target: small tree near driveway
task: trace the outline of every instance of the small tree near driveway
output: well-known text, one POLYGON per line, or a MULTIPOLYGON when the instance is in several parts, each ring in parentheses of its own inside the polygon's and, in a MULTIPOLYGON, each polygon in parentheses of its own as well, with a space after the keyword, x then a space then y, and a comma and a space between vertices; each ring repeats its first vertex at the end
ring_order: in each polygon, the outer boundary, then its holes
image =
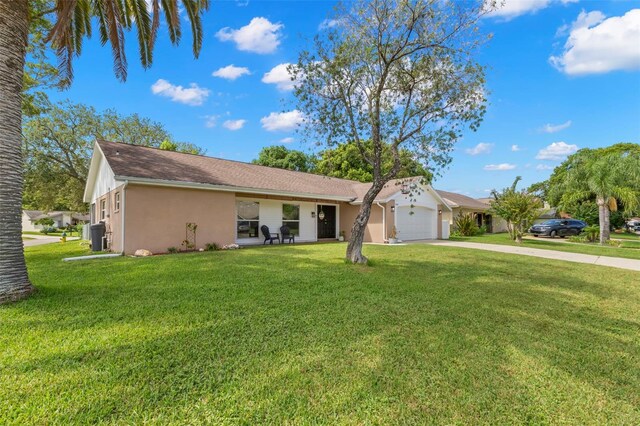
POLYGON ((502 192, 492 191, 493 200, 491 202, 490 212, 495 215, 499 216, 507 222, 507 228, 511 237, 516 243, 521 244, 523 235, 527 229, 539 215, 542 204, 539 198, 525 190, 517 190, 516 187, 521 178, 519 175, 515 180, 511 187, 505 188, 502 192))
POLYGON ((304 114, 307 137, 330 147, 354 142, 361 157, 372 167, 373 181, 363 200, 358 214, 352 226, 346 257, 352 263, 367 263, 362 253, 362 244, 373 201, 386 183, 397 176, 401 168, 401 149, 407 149, 432 170, 445 166, 450 160, 449 154, 466 127, 476 130, 485 112, 484 68, 473 59, 477 49, 487 38, 478 29, 478 20, 488 9, 483 1, 472 2, 412 0, 359 0, 339 6, 334 17, 337 25, 316 35, 312 49, 301 53, 297 64, 290 66, 289 70, 295 83, 299 110, 304 114), (393 161, 385 166, 384 156, 390 151, 393 161))

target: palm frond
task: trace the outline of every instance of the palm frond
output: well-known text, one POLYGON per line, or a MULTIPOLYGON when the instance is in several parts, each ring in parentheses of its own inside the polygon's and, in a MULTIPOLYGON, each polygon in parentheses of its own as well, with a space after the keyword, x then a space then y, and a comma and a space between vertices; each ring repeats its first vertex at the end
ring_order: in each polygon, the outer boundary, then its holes
POLYGON ((61 77, 61 81, 63 85, 69 85, 73 77, 72 61, 74 54, 74 44, 72 34, 74 12, 76 4, 78 0, 56 0, 55 6, 56 22, 46 39, 51 45, 56 52, 59 63, 58 67, 61 77))
POLYGON ((124 50, 124 32, 122 24, 120 20, 120 12, 117 0, 104 0, 106 23, 107 27, 106 32, 108 36, 109 43, 111 44, 114 63, 114 72, 117 78, 122 81, 126 81, 127 73, 127 65, 126 54, 124 50))
POLYGON ((174 44, 178 44, 181 38, 181 26, 178 7, 177 0, 161 0, 164 12, 169 33, 170 41, 174 44))
MULTIPOLYGON (((114 64, 114 73, 119 80, 125 81, 127 77, 127 60, 125 50, 125 30, 130 30, 134 24, 137 28, 137 36, 141 64, 145 68, 150 67, 153 61, 153 50, 160 22, 160 13, 164 12, 172 44, 178 44, 181 38, 181 24, 178 0, 150 0, 150 12, 146 0, 53 0, 56 21, 46 39, 58 55, 61 79, 64 85, 69 85, 73 76, 72 59, 81 53, 84 38, 92 36, 92 20, 94 16, 97 20, 100 42, 104 47, 108 42, 111 46, 114 64)), ((202 15, 209 7, 209 0, 182 0, 191 25, 193 36, 193 53, 197 59, 201 50, 203 41, 202 15)))
POLYGON ((201 21, 200 16, 199 4, 199 0, 183 0, 184 6, 190 21, 193 39, 193 54, 197 59, 201 50, 203 34, 201 21))
POLYGON ((150 48, 149 42, 151 35, 151 18, 149 14, 145 0, 127 0, 128 9, 128 13, 132 16, 132 20, 136 22, 140 59, 142 66, 146 69, 150 67, 153 61, 152 52, 152 48, 150 48))

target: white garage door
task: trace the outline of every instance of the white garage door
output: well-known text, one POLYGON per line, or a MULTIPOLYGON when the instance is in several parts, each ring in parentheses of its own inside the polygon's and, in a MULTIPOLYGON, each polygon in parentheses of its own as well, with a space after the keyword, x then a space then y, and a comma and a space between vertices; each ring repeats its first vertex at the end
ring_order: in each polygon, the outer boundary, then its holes
POLYGON ((396 210, 396 221, 399 240, 406 240, 433 239, 437 237, 433 233, 434 223, 436 212, 424 207, 419 207, 399 206, 396 210))

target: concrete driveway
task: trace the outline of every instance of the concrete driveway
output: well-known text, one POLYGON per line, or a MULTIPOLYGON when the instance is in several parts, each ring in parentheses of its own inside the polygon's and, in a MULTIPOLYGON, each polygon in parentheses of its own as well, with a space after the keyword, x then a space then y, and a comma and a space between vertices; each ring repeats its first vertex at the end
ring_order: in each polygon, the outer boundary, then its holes
MULTIPOLYGON (((47 244, 56 243, 60 242, 61 237, 57 236, 37 235, 23 235, 24 238, 30 238, 27 240, 23 240, 24 247, 27 247, 47 244)), ((77 237, 67 237, 67 241, 70 241, 80 239, 77 237)))
POLYGON ((572 262, 605 266, 636 271, 640 271, 640 260, 603 256, 592 255, 552 250, 492 244, 438 240, 427 240, 419 242, 428 244, 481 250, 537 257, 572 262))

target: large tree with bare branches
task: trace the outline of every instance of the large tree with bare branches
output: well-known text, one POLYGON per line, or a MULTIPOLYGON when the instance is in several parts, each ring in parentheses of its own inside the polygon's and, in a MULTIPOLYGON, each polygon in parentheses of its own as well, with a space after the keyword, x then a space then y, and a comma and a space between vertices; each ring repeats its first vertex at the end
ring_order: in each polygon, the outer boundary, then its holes
POLYGON ((479 1, 407 0, 358 0, 338 7, 334 18, 337 25, 316 37, 312 48, 301 53, 297 64, 290 67, 296 87, 299 108, 306 116, 305 130, 309 138, 322 141, 330 146, 352 142, 356 144, 362 158, 373 167, 373 182, 364 199, 353 226, 346 254, 347 259, 355 263, 367 263, 362 253, 362 244, 373 201, 385 184, 396 176, 401 167, 401 148, 408 149, 434 172, 449 163, 451 150, 465 128, 477 129, 485 112, 484 69, 474 58, 479 46, 488 39, 478 29, 478 20, 487 10, 486 2, 479 1), (383 166, 384 151, 392 153, 394 162, 391 168, 383 166))
MULTIPOLYGON (((127 62, 125 52, 125 31, 136 27, 141 63, 145 68, 151 66, 153 59, 153 50, 161 15, 165 16, 171 42, 177 44, 181 37, 181 20, 178 9, 178 0, 52 0, 50 9, 43 7, 40 0, 36 8, 36 0, 0 0, 0 245, 0 303, 20 299, 33 292, 34 288, 28 279, 21 236, 22 168, 21 139, 21 99, 29 25, 33 20, 41 17, 34 13, 46 13, 52 15, 53 26, 46 40, 56 52, 60 61, 60 77, 68 85, 73 77, 72 60, 81 53, 83 40, 92 35, 93 22, 97 24, 99 39, 103 45, 110 44, 113 53, 115 74, 122 82, 127 78, 127 62)), ((201 15, 209 7, 209 0, 181 0, 191 25, 194 56, 198 56, 202 43, 201 15)))

